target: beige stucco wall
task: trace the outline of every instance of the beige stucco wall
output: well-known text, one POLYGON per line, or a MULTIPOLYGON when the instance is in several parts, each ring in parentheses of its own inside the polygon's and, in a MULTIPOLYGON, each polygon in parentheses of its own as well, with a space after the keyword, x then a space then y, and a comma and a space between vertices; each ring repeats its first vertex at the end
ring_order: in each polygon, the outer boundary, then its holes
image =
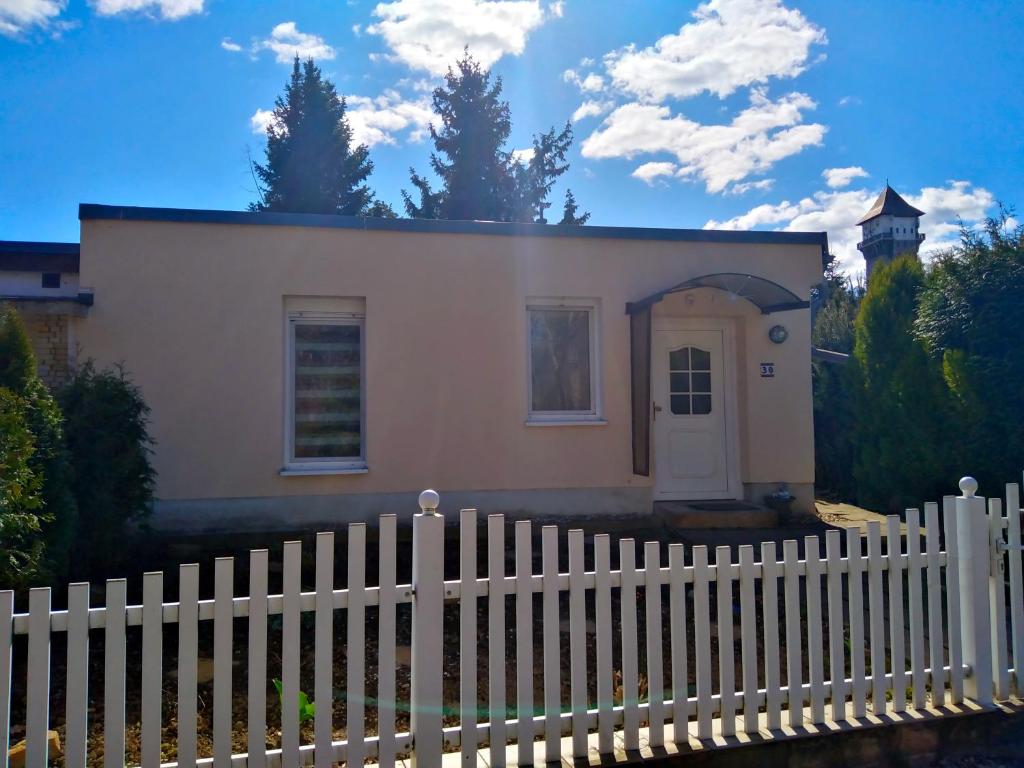
MULTIPOLYGON (((95 305, 77 333, 83 355, 104 364, 123 361, 151 406, 159 498, 167 500, 418 491, 429 486, 442 490, 647 487, 654 479, 631 474, 628 322, 624 304, 691 277, 712 272, 745 272, 773 279, 805 299, 822 274, 819 246, 735 245, 658 241, 407 233, 320 228, 86 220, 81 227, 81 285, 95 290, 95 305), (363 475, 283 477, 284 298, 288 296, 365 297, 366 445, 369 472, 363 475), (526 306, 528 296, 598 298, 604 426, 526 427, 526 306)), ((655 311, 689 317, 726 314, 737 318, 737 365, 741 443, 739 452, 744 483, 813 482, 809 310, 762 316, 749 303, 713 290, 668 297, 655 311), (767 341, 767 328, 780 321, 791 331, 781 347, 767 341), (757 366, 764 360, 776 363, 775 379, 760 379, 757 366)))

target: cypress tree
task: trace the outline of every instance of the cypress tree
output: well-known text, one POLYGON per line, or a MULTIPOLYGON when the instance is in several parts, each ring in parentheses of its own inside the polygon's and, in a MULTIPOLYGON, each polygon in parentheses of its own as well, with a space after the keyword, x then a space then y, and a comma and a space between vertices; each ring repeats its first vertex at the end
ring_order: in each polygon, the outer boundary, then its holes
POLYGON ((853 472, 860 504, 877 510, 895 512, 936 499, 949 489, 952 476, 948 434, 945 427, 949 416, 948 402, 939 367, 929 356, 926 347, 913 333, 918 297, 925 280, 923 268, 915 256, 905 255, 874 270, 855 323, 854 355, 850 365, 856 408, 855 445, 853 472))
MULTIPOLYGON (((35 359, 20 319, 13 308, 7 308, 0 315, 0 389, 5 389, 17 398, 23 411, 20 415, 32 436, 32 452, 27 458, 28 468, 41 485, 39 494, 41 503, 37 510, 45 552, 42 568, 50 578, 61 577, 66 571, 68 553, 73 539, 77 516, 75 502, 71 487, 71 472, 64 439, 62 414, 54 398, 37 374, 35 359)), ((12 400, 6 407, 14 408, 12 400)))

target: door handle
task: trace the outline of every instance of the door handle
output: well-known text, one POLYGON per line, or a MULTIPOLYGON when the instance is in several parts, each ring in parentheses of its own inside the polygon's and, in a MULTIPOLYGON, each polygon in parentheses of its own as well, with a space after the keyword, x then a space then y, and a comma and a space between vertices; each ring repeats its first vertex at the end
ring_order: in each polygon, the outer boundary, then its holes
POLYGON ((657 416, 657 413, 661 412, 663 410, 662 407, 655 403, 653 405, 653 420, 656 420, 657 416))

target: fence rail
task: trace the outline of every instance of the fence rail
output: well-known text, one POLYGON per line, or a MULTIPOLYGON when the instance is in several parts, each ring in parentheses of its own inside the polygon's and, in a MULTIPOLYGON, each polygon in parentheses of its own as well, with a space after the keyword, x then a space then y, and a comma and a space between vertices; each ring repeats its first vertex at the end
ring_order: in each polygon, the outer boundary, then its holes
POLYGON ((248 559, 248 595, 237 596, 233 558, 216 559, 212 599, 200 599, 199 566, 180 566, 177 601, 164 602, 164 573, 144 574, 141 605, 127 605, 127 581, 109 580, 103 607, 90 606, 90 584, 71 584, 65 610, 52 610, 49 588, 29 590, 27 613, 15 614, 13 592, 0 593, 0 752, 7 756, 13 715, 24 716, 26 766, 47 765, 53 701, 62 703, 64 765, 82 766, 99 755, 105 767, 126 765, 128 732, 139 734, 130 762, 146 765, 361 765, 367 758, 389 767, 405 756, 424 766, 440 765, 443 752, 460 751, 463 765, 473 765, 483 749, 489 766, 536 764, 561 758, 563 736, 573 757, 614 753, 618 736, 627 752, 640 748, 642 727, 649 746, 834 722, 970 700, 983 707, 1021 692, 1024 631, 1019 490, 1008 484, 1004 500, 974 497, 976 485, 965 477, 961 495, 886 520, 814 537, 774 544, 708 547, 648 542, 620 539, 616 553, 610 536, 542 526, 537 551, 531 522, 517 521, 509 529, 502 515, 490 515, 482 529, 476 510, 462 510, 458 522, 458 578, 445 580, 445 524, 428 492, 413 523, 411 583, 398 583, 397 517, 382 516, 377 547, 368 548, 365 523, 348 526, 347 550, 338 564, 334 533, 316 535, 312 590, 302 590, 302 544, 285 542, 280 567, 281 591, 270 595, 271 562, 268 550, 253 550, 248 559), (212 649, 212 700, 200 683, 200 660, 212 649), (98 663, 89 641, 102 642, 102 699, 90 682, 98 663), (376 585, 366 584, 368 554, 376 558, 376 585), (280 674, 280 696, 268 686, 268 665, 280 674), (300 710, 304 686, 318 706, 300 710), (102 730, 90 729, 90 713, 102 712, 102 730), (343 589, 335 584, 336 564, 348 574, 343 589), (17 713, 14 680, 26 682, 17 713), (233 694, 244 690, 244 718, 233 694), (409 691, 398 685, 408 663, 409 691), (268 746, 268 728, 279 736, 279 745, 268 746), (243 720, 245 752, 236 750, 243 720))

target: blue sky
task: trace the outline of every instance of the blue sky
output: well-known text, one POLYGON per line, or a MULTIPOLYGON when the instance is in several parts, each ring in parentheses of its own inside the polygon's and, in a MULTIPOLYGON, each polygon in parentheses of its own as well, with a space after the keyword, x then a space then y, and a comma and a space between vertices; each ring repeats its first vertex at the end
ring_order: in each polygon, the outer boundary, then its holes
POLYGON ((410 166, 427 170, 430 89, 464 45, 503 77, 513 116, 512 148, 528 147, 531 134, 574 118, 573 166, 553 195, 558 206, 568 184, 596 224, 637 226, 825 229, 845 267, 857 270, 855 221, 887 180, 928 215, 922 225, 931 248, 950 242, 959 215, 970 223, 993 211, 997 200, 1024 206, 1024 76, 1024 3, 717 0, 703 4, 678 0, 417 0, 280 3, 207 0, 0 0, 0 239, 78 240, 78 202, 241 210, 255 196, 247 156, 262 158, 264 140, 254 127, 282 89, 294 52, 313 55, 349 100, 353 126, 372 149, 374 190, 398 209, 410 166))

